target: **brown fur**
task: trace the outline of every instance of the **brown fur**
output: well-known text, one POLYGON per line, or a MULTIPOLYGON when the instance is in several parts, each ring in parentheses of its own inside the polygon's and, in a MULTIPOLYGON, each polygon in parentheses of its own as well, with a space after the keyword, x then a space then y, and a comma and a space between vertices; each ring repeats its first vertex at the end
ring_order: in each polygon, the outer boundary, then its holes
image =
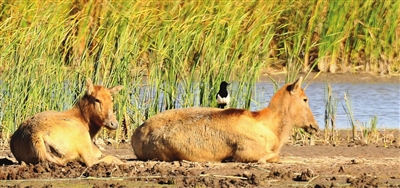
POLYGON ((89 78, 87 81, 87 92, 73 108, 64 112, 48 111, 39 113, 23 122, 12 136, 10 143, 11 150, 17 161, 35 164, 41 162, 48 161, 63 166, 68 162, 77 160, 83 162, 88 166, 103 161, 109 163, 122 163, 119 159, 109 156, 100 159, 102 154, 98 147, 93 144, 93 138, 103 126, 111 130, 115 130, 118 126, 113 110, 112 94, 116 93, 122 89, 122 86, 118 86, 108 89, 101 86, 94 86, 89 78))
POLYGON ((279 161, 279 153, 282 146, 289 136, 289 133, 293 126, 304 128, 308 132, 313 133, 318 130, 318 126, 308 105, 307 97, 301 87, 302 77, 294 83, 285 85, 273 96, 268 107, 256 112, 240 109, 197 108, 192 108, 169 110, 151 117, 135 130, 132 136, 131 143, 136 156, 141 160, 153 160, 172 161, 177 160, 200 161, 220 161, 228 159, 233 159, 239 162, 275 162, 279 161))

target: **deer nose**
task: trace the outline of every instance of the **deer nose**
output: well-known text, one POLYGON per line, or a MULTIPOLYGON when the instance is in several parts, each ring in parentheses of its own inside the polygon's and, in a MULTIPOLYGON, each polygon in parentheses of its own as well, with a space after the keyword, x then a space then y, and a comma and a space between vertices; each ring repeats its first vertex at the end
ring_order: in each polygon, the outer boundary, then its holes
POLYGON ((310 126, 313 130, 314 133, 318 132, 319 128, 318 124, 316 123, 314 124, 313 124, 310 126))
POLYGON ((310 124, 310 125, 306 127, 305 131, 311 134, 313 134, 317 133, 319 129, 318 124, 310 124))
POLYGON ((116 130, 117 129, 119 124, 118 123, 117 121, 112 121, 112 123, 111 121, 108 127, 108 128, 112 130, 116 130))

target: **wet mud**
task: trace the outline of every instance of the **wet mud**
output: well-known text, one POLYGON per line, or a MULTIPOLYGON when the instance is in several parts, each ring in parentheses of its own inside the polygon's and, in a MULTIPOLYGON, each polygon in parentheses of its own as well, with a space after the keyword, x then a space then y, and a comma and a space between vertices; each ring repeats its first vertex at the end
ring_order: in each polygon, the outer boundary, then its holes
POLYGON ((230 161, 219 163, 203 163, 184 161, 167 162, 153 161, 137 161, 129 144, 107 145, 102 146, 105 154, 110 154, 118 157, 127 163, 120 165, 100 163, 88 168, 83 164, 75 162, 62 167, 49 163, 35 164, 17 164, 7 146, 0 153, 0 187, 119 187, 400 187, 400 148, 396 139, 389 144, 368 144, 360 142, 352 142, 334 145, 327 143, 317 143, 313 146, 305 144, 298 144, 288 143, 282 149, 280 162, 263 164, 259 163, 238 163, 230 161))

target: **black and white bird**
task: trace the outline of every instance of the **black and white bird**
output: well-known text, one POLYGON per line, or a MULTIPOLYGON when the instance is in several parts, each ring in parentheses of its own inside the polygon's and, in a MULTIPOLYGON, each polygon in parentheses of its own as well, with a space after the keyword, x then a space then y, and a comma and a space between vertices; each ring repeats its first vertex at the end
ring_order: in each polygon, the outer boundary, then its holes
POLYGON ((229 109, 230 96, 227 90, 227 86, 230 85, 230 84, 225 81, 222 81, 220 85, 220 88, 216 96, 217 104, 218 104, 218 108, 220 108, 224 109, 225 106, 228 106, 229 109))

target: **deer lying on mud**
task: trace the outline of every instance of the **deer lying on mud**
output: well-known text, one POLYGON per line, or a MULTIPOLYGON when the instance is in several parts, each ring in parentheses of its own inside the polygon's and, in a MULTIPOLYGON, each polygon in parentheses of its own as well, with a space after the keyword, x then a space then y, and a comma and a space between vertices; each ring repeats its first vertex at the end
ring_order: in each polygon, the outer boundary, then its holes
POLYGON ((137 128, 132 135, 131 142, 134 152, 138 159, 143 160, 158 160, 167 161, 184 160, 201 162, 210 161, 218 162, 229 159, 232 159, 238 162, 279 162, 279 153, 283 144, 287 141, 291 130, 293 126, 299 127, 304 129, 310 133, 314 133, 318 131, 318 125, 308 105, 308 100, 306 95, 301 87, 302 77, 292 84, 287 84, 277 91, 271 100, 268 107, 261 110, 253 112, 243 109, 232 109, 204 108, 196 107, 190 108, 169 110, 158 114, 145 121, 142 125, 137 128))
POLYGON ((75 105, 72 109, 63 112, 49 111, 39 113, 29 118, 23 122, 12 136, 10 143, 11 150, 15 158, 20 162, 36 164, 40 162, 48 161, 64 167, 69 161, 80 161, 85 163, 88 167, 100 162, 113 163, 123 163, 120 160, 112 156, 107 156, 101 159, 100 158, 102 154, 98 147, 94 145, 93 139, 103 126, 113 131, 118 128, 118 123, 113 112, 113 107, 112 94, 116 94, 121 90, 123 86, 118 86, 108 89, 97 85, 93 85, 91 80, 87 78, 87 92, 75 105))

